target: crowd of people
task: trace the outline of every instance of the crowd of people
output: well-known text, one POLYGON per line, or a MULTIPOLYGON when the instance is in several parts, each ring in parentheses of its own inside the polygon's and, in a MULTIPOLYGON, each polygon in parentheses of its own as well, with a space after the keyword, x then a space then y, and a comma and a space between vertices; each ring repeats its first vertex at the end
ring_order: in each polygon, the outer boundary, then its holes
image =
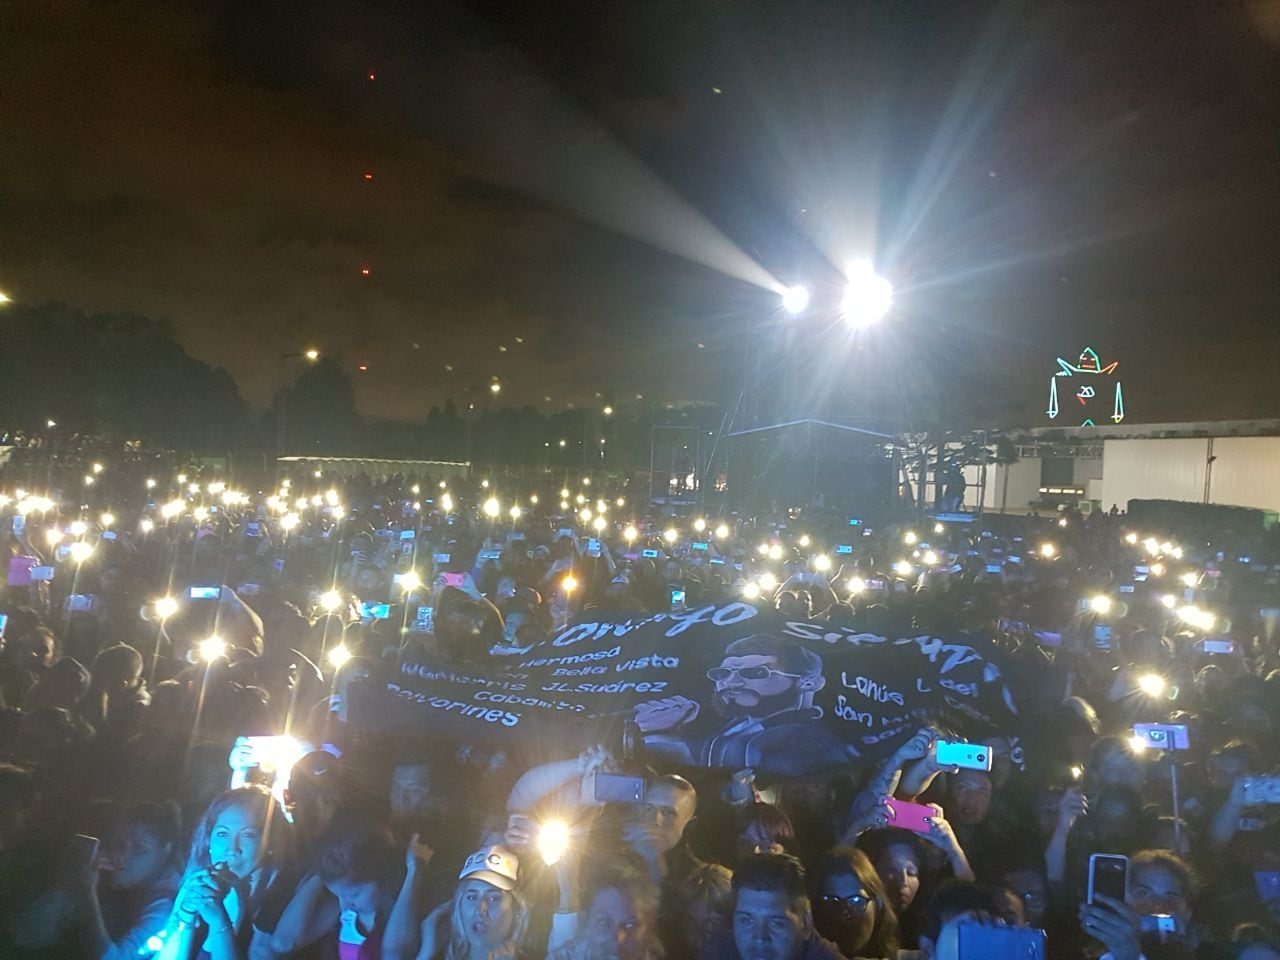
POLYGON ((1044 955, 1063 958, 1280 958, 1280 777, 1276 777, 1280 673, 1280 544, 1262 533, 1250 544, 1193 542, 1127 525, 1124 514, 884 524, 804 510, 754 517, 649 507, 601 476, 505 491, 499 479, 331 477, 303 468, 242 493, 207 469, 155 478, 86 461, 67 490, 21 488, 0 472, 0 528, 9 574, 0 610, 0 955, 18 958, 552 958, 556 960, 954 958, 1044 955), (579 751, 370 728, 358 714, 407 652, 480 669, 548 639, 585 610, 616 619, 734 601, 879 635, 978 636, 994 645, 1019 705, 1018 730, 963 730, 952 717, 928 719, 894 751, 795 778, 748 769, 689 769, 608 739, 579 751), (970 741, 991 759, 976 768, 940 758, 938 744, 970 741), (634 796, 601 798, 601 778, 622 775, 643 784, 634 796), (892 825, 894 803, 926 807, 914 829, 892 825), (1119 887, 1103 882, 1106 865, 1122 870, 1119 887))

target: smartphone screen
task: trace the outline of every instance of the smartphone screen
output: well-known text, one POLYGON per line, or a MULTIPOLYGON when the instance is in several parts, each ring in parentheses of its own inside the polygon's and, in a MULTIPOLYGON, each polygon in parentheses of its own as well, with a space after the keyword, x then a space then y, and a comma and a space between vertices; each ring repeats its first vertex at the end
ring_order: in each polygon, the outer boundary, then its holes
POLYGON ((425 632, 429 633, 433 631, 433 607, 428 605, 421 605, 418 608, 415 620, 415 630, 419 632, 425 632))
POLYGON ((848 544, 841 544, 836 546, 835 551, 836 555, 850 555, 853 551, 852 545, 848 544))
POLYGON ((1090 858, 1088 889, 1088 902, 1093 905, 1096 894, 1101 894, 1121 902, 1125 901, 1127 892, 1127 876, 1129 860, 1125 856, 1094 853, 1090 858))
POLYGON ((1133 732, 1136 737, 1141 737, 1149 747, 1153 749, 1182 751, 1190 749, 1188 726, 1180 724, 1138 723, 1134 725, 1133 732))
POLYGON ((416 539, 416 530, 411 529, 400 531, 399 538, 402 541, 411 541, 416 539))
POLYGON ((1095 643, 1100 650, 1107 652, 1111 651, 1112 633, 1112 629, 1110 625, 1104 624, 1096 624, 1093 629, 1093 636, 1095 643))
POLYGON ((683 606, 686 598, 686 591, 682 589, 680 590, 672 590, 670 593, 670 605, 673 610, 683 606))
POLYGON ((3 639, 7 623, 8 615, 0 612, 0 639, 3 639))
POLYGON ((189 598, 193 600, 214 600, 219 599, 221 592, 221 587, 213 585, 197 585, 189 588, 189 598))
POLYGON ((973 920, 959 923, 956 928, 957 940, 956 960, 996 960, 1000 958, 1017 958, 1021 960, 1044 960, 1046 948, 1046 936, 1045 931, 1028 927, 1011 927, 973 920))
POLYGON ((389 619, 390 615, 390 604, 386 603, 375 604, 371 603, 361 603, 361 609, 362 617, 382 620, 389 619))
POLYGON ((93 595, 79 594, 71 594, 67 596, 65 603, 65 609, 69 612, 88 612, 92 610, 95 598, 93 595))
POLYGON ((1206 654, 1231 654, 1235 652, 1235 648, 1234 641, 1227 639, 1223 640, 1219 639, 1207 639, 1203 641, 1203 649, 1206 654))
POLYGON ((646 558, 657 558, 659 555, 657 549, 646 549, 642 551, 642 556, 646 558))

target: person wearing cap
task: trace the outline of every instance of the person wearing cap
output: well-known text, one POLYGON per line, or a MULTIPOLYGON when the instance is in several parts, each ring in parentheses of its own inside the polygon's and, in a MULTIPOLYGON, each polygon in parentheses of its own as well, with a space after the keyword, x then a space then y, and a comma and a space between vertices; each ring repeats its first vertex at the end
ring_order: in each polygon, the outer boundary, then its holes
POLYGON ((467 858, 459 875, 459 882, 452 900, 433 911, 422 923, 422 942, 416 960, 483 960, 492 956, 514 957, 519 954, 529 920, 528 906, 517 889, 519 866, 518 857, 505 846, 494 845, 480 849, 467 858))

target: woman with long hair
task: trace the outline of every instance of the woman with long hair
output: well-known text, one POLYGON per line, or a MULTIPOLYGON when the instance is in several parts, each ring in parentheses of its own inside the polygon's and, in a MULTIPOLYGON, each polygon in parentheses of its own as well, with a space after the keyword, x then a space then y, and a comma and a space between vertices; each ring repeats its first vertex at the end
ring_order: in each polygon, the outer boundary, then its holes
POLYGON ((270 793, 261 787, 251 786, 223 792, 210 803, 193 834, 187 864, 168 926, 161 936, 161 960, 189 960, 196 957, 211 960, 244 960, 255 935, 266 941, 267 935, 254 931, 253 916, 275 874, 287 836, 270 793))
POLYGON ((815 927, 823 937, 835 943, 843 957, 896 958, 899 950, 898 921, 884 884, 868 856, 860 850, 852 848, 833 848, 819 860, 813 874, 813 902, 815 927))
POLYGON ((451 900, 428 916, 422 925, 422 943, 416 960, 487 960, 491 957, 515 957, 520 956, 529 921, 528 907, 517 887, 519 863, 514 853, 502 846, 491 846, 478 851, 467 858, 459 875, 459 883, 451 900))

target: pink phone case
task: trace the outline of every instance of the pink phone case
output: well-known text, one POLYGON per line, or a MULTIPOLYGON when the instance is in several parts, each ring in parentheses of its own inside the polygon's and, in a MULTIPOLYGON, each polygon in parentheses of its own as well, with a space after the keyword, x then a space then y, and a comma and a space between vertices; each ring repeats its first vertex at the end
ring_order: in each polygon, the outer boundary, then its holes
POLYGON ((932 832, 932 824, 925 820, 936 816, 936 812, 932 807, 889 798, 887 805, 893 813, 888 826, 909 830, 913 832, 925 834, 932 832))

